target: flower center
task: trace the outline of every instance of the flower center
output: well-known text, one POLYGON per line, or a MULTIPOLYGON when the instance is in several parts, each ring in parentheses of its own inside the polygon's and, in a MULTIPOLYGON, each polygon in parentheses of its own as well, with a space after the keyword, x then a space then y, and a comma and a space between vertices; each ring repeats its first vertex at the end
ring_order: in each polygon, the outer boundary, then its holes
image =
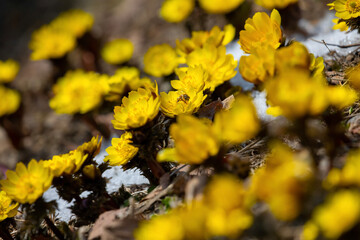
POLYGON ((348 0, 346 3, 346 9, 351 13, 355 13, 360 11, 360 0, 348 0))
POLYGON ((36 188, 35 187, 32 183, 28 183, 26 184, 27 194, 31 194, 34 193, 36 188))

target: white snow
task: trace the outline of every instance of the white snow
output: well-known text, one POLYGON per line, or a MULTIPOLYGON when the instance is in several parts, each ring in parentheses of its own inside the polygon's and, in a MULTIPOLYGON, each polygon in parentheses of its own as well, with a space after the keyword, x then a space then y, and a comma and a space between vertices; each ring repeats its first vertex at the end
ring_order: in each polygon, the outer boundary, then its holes
MULTIPOLYGON (((117 191, 122 185, 126 185, 139 184, 149 183, 149 181, 143 176, 141 174, 139 170, 128 170, 126 171, 122 170, 121 166, 114 166, 116 167, 111 167, 103 173, 103 176, 109 179, 109 181, 107 184, 107 191, 110 193, 117 191)), ((98 164, 102 163, 104 158, 107 154, 105 150, 105 149, 111 145, 111 141, 104 141, 100 152, 95 158, 95 160, 98 164)), ((119 137, 115 135, 111 137, 119 137)))
POLYGON ((263 121, 266 122, 268 122, 274 119, 275 117, 272 116, 267 114, 266 111, 268 108, 268 107, 266 103, 266 93, 265 91, 259 92, 261 91, 254 91, 252 92, 253 102, 256 108, 258 117, 263 121))
MULTIPOLYGON (((238 61, 238 65, 239 64, 240 57, 246 55, 249 55, 245 53, 240 49, 240 46, 237 41, 233 41, 226 46, 227 54, 229 54, 233 55, 234 59, 238 61)), ((255 85, 251 83, 244 80, 238 70, 238 66, 237 67, 237 73, 235 77, 230 80, 231 84, 235 86, 240 86, 243 90, 247 91, 252 89, 254 86, 255 85)))
MULTIPOLYGON (((252 92, 253 102, 257 110, 257 113, 259 118, 264 121, 269 121, 274 118, 266 113, 267 108, 268 108, 266 104, 266 93, 264 92, 254 91, 252 92)), ((240 86, 243 90, 248 91, 254 88, 254 84, 251 83, 244 80, 239 72, 238 70, 237 72, 237 73, 235 77, 230 80, 231 84, 235 86, 240 86)), ((240 49, 240 45, 236 42, 238 41, 234 41, 227 45, 227 53, 233 55, 234 59, 238 60, 238 63, 241 56, 247 55, 249 55, 245 53, 240 49)), ((238 67, 237 65, 237 71, 238 67)))
MULTIPOLYGON (((252 92, 253 102, 257 110, 258 117, 262 120, 266 122, 269 121, 274 118, 270 115, 267 114, 266 111, 268 107, 266 103, 266 93, 264 92, 254 91, 252 92)), ((254 84, 251 83, 244 80, 239 72, 238 70, 237 72, 237 73, 235 77, 230 80, 230 83, 235 86, 240 86, 243 90, 248 91, 254 88, 254 84)), ((227 53, 233 55, 235 60, 238 60, 242 57, 240 56, 249 55, 245 53, 240 49, 240 45, 236 42, 238 41, 234 41, 227 45, 227 53)))
MULTIPOLYGON (((318 43, 310 39, 314 39, 320 41, 324 40, 326 43, 344 45, 348 45, 360 42, 359 34, 355 31, 348 33, 337 30, 332 29, 333 25, 334 25, 332 21, 335 17, 333 12, 328 12, 325 16, 317 25, 313 26, 308 22, 302 19, 299 24, 301 28, 302 27, 311 34, 314 35, 308 39, 298 39, 300 41, 308 48, 309 52, 314 54, 316 56, 322 56, 328 59, 327 53, 328 55, 329 51, 325 45, 321 43, 318 43)), ((355 50, 358 47, 346 48, 341 48, 333 46, 327 46, 331 51, 336 50, 337 53, 341 55, 346 55, 355 50)), ((293 36, 297 39, 297 37, 302 38, 299 36, 293 36)))
MULTIPOLYGON (((107 184, 107 189, 108 193, 112 193, 117 191, 122 185, 140 184, 149 183, 145 177, 141 175, 139 170, 131 170, 123 171, 120 166, 116 166, 106 170, 102 175, 110 180, 107 184)), ((46 191, 43 196, 46 201, 57 200, 58 208, 55 214, 62 221, 68 222, 71 218, 72 213, 69 208, 74 202, 69 203, 59 197, 54 187, 52 187, 46 191)), ((104 158, 107 154, 105 149, 111 145, 111 140, 104 140, 100 152, 94 159, 98 164, 102 163, 104 158)), ((79 196, 84 198, 90 194, 90 192, 86 191, 79 196)), ((119 137, 115 135, 111 137, 119 137)))
POLYGON ((65 200, 59 197, 54 187, 52 187, 46 191, 43 196, 45 200, 49 202, 49 201, 56 200, 58 205, 58 209, 55 214, 57 218, 61 220, 62 221, 68 222, 71 218, 72 212, 71 214, 71 210, 67 207, 69 207, 73 204, 71 203, 73 202, 69 203, 65 200))

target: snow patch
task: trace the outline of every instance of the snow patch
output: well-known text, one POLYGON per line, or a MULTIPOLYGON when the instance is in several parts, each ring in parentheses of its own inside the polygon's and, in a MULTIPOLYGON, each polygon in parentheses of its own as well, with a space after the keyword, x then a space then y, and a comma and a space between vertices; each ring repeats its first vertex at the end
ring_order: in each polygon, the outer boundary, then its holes
POLYGON ((252 92, 253 102, 256 108, 259 119, 265 122, 268 122, 276 118, 266 113, 268 106, 266 102, 266 93, 265 91, 259 92, 261 91, 254 91, 252 92))
POLYGON ((333 30, 332 28, 334 24, 331 20, 335 18, 334 12, 327 12, 323 19, 317 24, 313 25, 309 22, 305 20, 300 20, 299 25, 301 27, 312 35, 309 39, 304 39, 301 37, 296 35, 292 36, 300 40, 308 49, 310 53, 312 53, 316 56, 321 56, 325 58, 330 58, 326 55, 329 53, 329 48, 331 51, 335 51, 340 55, 347 55, 353 51, 358 47, 346 48, 341 48, 334 46, 328 46, 328 49, 324 44, 316 42, 311 39, 314 39, 320 41, 324 41, 329 44, 348 45, 356 43, 360 43, 360 39, 357 31, 353 31, 349 33, 343 32, 339 30, 333 30))
POLYGON ((236 76, 230 80, 230 83, 235 86, 240 86, 243 90, 247 91, 251 90, 254 86, 255 85, 251 83, 244 80, 238 70, 239 65, 239 61, 241 57, 245 55, 250 55, 245 53, 240 49, 240 45, 236 42, 238 41, 233 41, 226 46, 227 54, 229 54, 233 55, 234 59, 238 61, 237 69, 236 67, 237 72, 236 76))
POLYGON ((55 213, 56 217, 62 221, 69 222, 71 218, 72 214, 70 209, 69 208, 71 205, 72 207, 73 202, 69 203, 65 200, 59 197, 59 196, 55 188, 56 187, 50 187, 43 195, 44 199, 48 202, 55 200, 57 201, 58 208, 55 213))
MULTIPOLYGON (((123 185, 127 186, 128 185, 149 183, 148 179, 143 176, 139 170, 130 170, 124 171, 121 166, 114 166, 107 170, 103 173, 103 177, 109 178, 109 182, 107 184, 107 189, 108 193, 112 193, 118 191, 119 188, 123 185)), ((107 140, 103 141, 102 146, 100 152, 94 159, 98 164, 102 163, 106 155, 108 155, 106 151, 104 150, 111 145, 111 140, 107 140)), ((116 138, 120 136, 114 135, 113 134, 112 138, 116 138)))
MULTIPOLYGON (((149 183, 147 179, 143 176, 141 174, 139 170, 131 170, 123 171, 121 166, 115 166, 107 170, 103 173, 103 177, 109 178, 106 188, 109 194, 117 191, 123 185, 127 186, 128 185, 149 183)), ((43 194, 45 201, 50 202, 48 201, 57 200, 58 208, 55 214, 56 214, 57 218, 63 221, 68 222, 71 218, 72 214, 69 208, 74 202, 69 203, 61 198, 54 187, 52 187, 43 194)), ((102 146, 98 155, 94 159, 98 164, 102 163, 104 158, 108 153, 104 150, 111 145, 111 140, 103 140, 102 146)), ((89 191, 84 191, 79 197, 86 198, 90 193, 89 191)), ((116 134, 111 137, 118 137, 116 134)))

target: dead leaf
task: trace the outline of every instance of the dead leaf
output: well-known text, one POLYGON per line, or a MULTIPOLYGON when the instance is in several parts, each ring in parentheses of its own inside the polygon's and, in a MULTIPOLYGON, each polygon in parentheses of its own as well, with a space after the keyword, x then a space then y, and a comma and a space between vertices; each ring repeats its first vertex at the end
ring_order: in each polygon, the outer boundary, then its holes
POLYGON ((94 224, 91 231, 89 235, 89 239, 97 239, 99 238, 108 240, 117 239, 132 239, 133 231, 138 225, 139 220, 142 220, 142 215, 133 215, 135 206, 134 202, 130 200, 130 206, 115 210, 108 211, 101 214, 94 224))
POLYGON ((170 185, 168 185, 164 190, 162 186, 159 186, 152 191, 146 198, 146 201, 141 201, 135 208, 135 215, 143 213, 146 210, 162 197, 167 195, 172 192, 173 192, 174 188, 177 184, 180 181, 185 177, 182 175, 178 176, 177 176, 170 185), (151 195, 151 197, 148 196, 151 195))
POLYGON ((153 198, 157 195, 162 191, 168 187, 170 182, 170 176, 168 172, 161 177, 159 181, 160 183, 156 188, 151 191, 148 195, 141 200, 141 202, 143 202, 153 198))
POLYGON ((129 217, 122 219, 118 219, 116 212, 108 211, 112 213, 105 212, 108 213, 100 217, 95 223, 91 232, 90 231, 89 239, 114 240, 130 240, 134 239, 133 236, 133 231, 138 227, 139 219, 133 218, 134 217, 129 217))
POLYGON ((221 110, 223 107, 223 105, 220 99, 217 100, 212 102, 200 108, 198 112, 197 112, 200 118, 207 118, 211 120, 212 120, 216 112, 221 110))
POLYGON ((226 110, 230 109, 231 107, 231 106, 235 100, 234 96, 232 95, 228 97, 222 101, 222 108, 226 110))
POLYGON ((133 234, 134 230, 138 227, 140 221, 134 218, 128 218, 120 220, 116 220, 110 225, 105 228, 103 234, 101 235, 101 239, 104 240, 132 240, 134 239, 133 234))
POLYGON ((325 74, 328 80, 331 84, 339 85, 343 84, 346 80, 345 79, 345 74, 343 72, 331 71, 326 71, 325 74))

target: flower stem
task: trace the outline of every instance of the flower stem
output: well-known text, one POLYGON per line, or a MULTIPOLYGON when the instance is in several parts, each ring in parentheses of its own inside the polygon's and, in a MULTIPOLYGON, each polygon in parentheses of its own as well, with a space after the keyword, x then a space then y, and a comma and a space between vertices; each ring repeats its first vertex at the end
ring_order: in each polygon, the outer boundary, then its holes
POLYGON ((306 132, 307 127, 306 120, 308 119, 304 118, 300 118, 302 119, 298 119, 295 124, 295 130, 300 140, 301 144, 309 150, 309 154, 310 153, 313 160, 314 166, 315 164, 316 169, 318 169, 320 160, 318 155, 317 154, 315 146, 316 145, 313 138, 312 140, 311 136, 310 138, 306 132))
POLYGON ((61 240, 65 240, 64 235, 62 233, 54 224, 49 218, 49 217, 46 216, 45 219, 44 219, 47 225, 55 235, 57 238, 61 240))
POLYGON ((164 169, 162 167, 154 158, 147 158, 146 160, 147 164, 155 178, 159 180, 165 173, 164 169))

